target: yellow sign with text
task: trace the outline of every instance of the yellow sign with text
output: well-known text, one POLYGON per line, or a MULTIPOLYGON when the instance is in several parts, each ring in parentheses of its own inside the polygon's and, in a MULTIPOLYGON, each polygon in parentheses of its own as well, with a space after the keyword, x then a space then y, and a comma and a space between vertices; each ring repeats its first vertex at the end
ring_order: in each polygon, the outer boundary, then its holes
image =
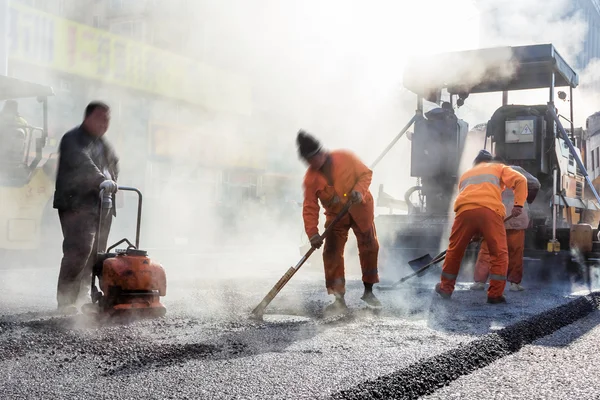
POLYGON ((224 72, 182 56, 88 26, 70 21, 19 4, 10 4, 10 37, 9 58, 79 76, 189 102, 215 111, 232 112, 248 116, 251 112, 251 89, 249 84, 239 76, 224 72))

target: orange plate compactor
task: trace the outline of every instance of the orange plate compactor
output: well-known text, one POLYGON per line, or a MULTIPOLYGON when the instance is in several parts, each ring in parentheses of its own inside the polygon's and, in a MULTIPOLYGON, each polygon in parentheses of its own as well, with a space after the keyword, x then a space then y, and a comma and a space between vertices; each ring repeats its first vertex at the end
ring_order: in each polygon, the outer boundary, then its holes
MULTIPOLYGON (((122 191, 132 191, 138 193, 138 205, 136 235, 135 246, 127 239, 122 239, 103 252, 98 249, 96 262, 93 267, 91 289, 92 308, 96 303, 99 312, 111 315, 133 313, 159 317, 165 315, 167 309, 160 303, 160 296, 166 296, 166 275, 162 266, 148 258, 147 251, 139 249, 139 243, 142 205, 142 194, 138 189, 127 187, 117 187, 122 191), (112 250, 124 242, 128 245, 126 249, 116 249, 113 254, 112 250), (96 287, 96 278, 98 279, 100 290, 96 287)), ((100 215, 107 211, 102 200, 103 194, 101 190, 101 198, 100 215)), ((100 235, 102 218, 100 218, 97 234, 100 235)))

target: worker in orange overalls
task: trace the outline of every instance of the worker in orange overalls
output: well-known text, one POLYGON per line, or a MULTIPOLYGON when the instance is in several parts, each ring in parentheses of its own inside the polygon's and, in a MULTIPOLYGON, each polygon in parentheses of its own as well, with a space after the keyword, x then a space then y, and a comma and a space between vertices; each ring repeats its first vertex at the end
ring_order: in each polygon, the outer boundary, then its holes
MULTIPOLYGON (((523 275, 523 257, 525 241, 525 230, 529 226, 528 203, 533 202, 541 186, 539 180, 522 168, 518 166, 509 166, 514 170, 522 174, 527 179, 528 191, 527 201, 524 205, 523 213, 517 217, 505 222, 508 254, 508 270, 507 279, 510 284, 509 290, 514 291, 522 291, 524 289, 521 283, 523 275)), ((487 244, 484 240, 481 245, 477 261, 475 265, 474 278, 475 283, 469 288, 472 290, 484 290, 489 273, 490 265, 490 256, 487 244)), ((506 189, 502 192, 502 200, 507 211, 511 213, 514 202, 514 195, 512 190, 506 189)), ((496 156, 496 161, 505 163, 505 161, 496 156)))
POLYGON ((507 302, 503 295, 506 282, 506 276, 508 265, 508 257, 506 235, 503 221, 506 211, 502 201, 501 193, 507 187, 513 190, 515 198, 511 216, 518 217, 522 212, 527 196, 527 181, 525 177, 509 167, 499 163, 492 163, 492 155, 483 149, 474 160, 473 167, 462 175, 459 182, 459 193, 454 204, 455 217, 441 276, 441 283, 436 284, 435 291, 443 298, 451 298, 465 250, 475 236, 481 235, 488 244, 491 261, 490 281, 487 302, 494 304, 507 302))
POLYGON ((350 228, 352 229, 357 239, 364 289, 362 300, 372 307, 382 307, 380 302, 373 293, 373 284, 379 282, 377 261, 379 248, 374 222, 374 201, 369 189, 373 172, 353 154, 346 150, 325 151, 317 139, 302 130, 297 135, 298 154, 309 166, 306 172, 303 185, 304 191, 303 216, 306 233, 313 247, 319 249, 323 243, 320 236, 318 227, 320 206, 319 200, 325 211, 327 227, 349 200, 354 203, 347 214, 333 227, 331 232, 325 239, 323 254, 326 286, 328 293, 335 295, 335 301, 326 307, 325 312, 341 312, 347 309, 344 297, 345 293, 344 251, 350 228))

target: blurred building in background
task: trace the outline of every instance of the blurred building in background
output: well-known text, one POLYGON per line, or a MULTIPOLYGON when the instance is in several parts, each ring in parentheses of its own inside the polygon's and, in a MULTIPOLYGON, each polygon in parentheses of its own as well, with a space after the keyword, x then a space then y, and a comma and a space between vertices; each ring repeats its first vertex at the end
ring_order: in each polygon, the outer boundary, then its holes
MULTIPOLYGON (((192 15, 187 15, 190 6, 183 0, 156 1, 148 0, 12 0, 8 4, 9 31, 8 75, 52 86, 56 94, 49 107, 49 153, 54 152, 63 133, 81 122, 85 105, 94 98, 106 101, 112 106, 112 124, 108 135, 122 159, 121 184, 140 188, 145 194, 145 226, 149 232, 156 226, 166 227, 165 220, 179 228, 188 226, 188 232, 173 232, 160 237, 185 237, 184 243, 193 236, 195 223, 190 217, 214 216, 214 209, 225 210, 222 215, 232 215, 231 211, 240 209, 246 201, 257 201, 261 193, 267 158, 266 143, 254 131, 252 87, 245 77, 186 56, 186 48, 192 35, 195 42, 203 40, 192 15)), ((19 110, 27 117, 27 104, 19 110)))

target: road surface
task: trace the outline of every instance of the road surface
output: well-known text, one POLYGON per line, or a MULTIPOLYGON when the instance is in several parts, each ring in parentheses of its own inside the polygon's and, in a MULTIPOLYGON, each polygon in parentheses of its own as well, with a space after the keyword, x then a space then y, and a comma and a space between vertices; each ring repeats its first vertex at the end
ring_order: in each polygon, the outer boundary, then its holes
POLYGON ((468 376, 463 377, 432 395, 422 398, 427 400, 450 399, 478 399, 482 398, 499 399, 511 399, 516 398, 537 400, 538 399, 586 399, 597 398, 600 381, 597 372, 600 367, 600 354, 597 347, 600 342, 600 312, 597 311, 566 327, 525 347, 518 353, 508 356, 485 368, 479 370, 468 376))
MULTIPOLYGON (((5 399, 90 399, 169 399, 270 399, 329 398, 354 389, 365 382, 385 376, 474 342, 483 336, 570 301, 577 296, 548 288, 534 288, 522 293, 507 293, 508 305, 487 305, 484 292, 470 292, 465 284, 459 286, 451 301, 443 301, 432 294, 433 280, 419 279, 403 286, 397 292, 377 292, 385 307, 377 313, 365 308, 360 299, 362 288, 356 265, 349 267, 347 301, 353 312, 344 318, 326 319, 320 311, 331 299, 326 296, 321 270, 310 265, 300 271, 269 307, 263 322, 247 319, 250 311, 297 258, 296 254, 281 255, 256 252, 199 258, 190 256, 186 263, 166 265, 169 282, 168 293, 164 300, 168 313, 163 319, 138 321, 127 324, 104 325, 87 316, 59 317, 53 314, 57 267, 8 268, 1 271, 0 299, 0 392, 5 399)), ((586 327, 579 340, 572 343, 564 339, 561 346, 544 345, 544 339, 437 390, 430 398, 444 398, 461 392, 460 398, 481 398, 497 391, 508 397, 539 398, 568 398, 573 394, 595 389, 597 381, 581 379, 577 391, 572 391, 573 385, 556 378, 543 392, 521 388, 535 379, 527 377, 530 371, 543 382, 566 368, 564 364, 588 357, 589 363, 582 373, 590 377, 598 361, 592 346, 599 330, 593 328, 599 317, 594 315, 564 330, 586 327)), ((573 364, 568 373, 577 374, 577 367, 573 364)))

